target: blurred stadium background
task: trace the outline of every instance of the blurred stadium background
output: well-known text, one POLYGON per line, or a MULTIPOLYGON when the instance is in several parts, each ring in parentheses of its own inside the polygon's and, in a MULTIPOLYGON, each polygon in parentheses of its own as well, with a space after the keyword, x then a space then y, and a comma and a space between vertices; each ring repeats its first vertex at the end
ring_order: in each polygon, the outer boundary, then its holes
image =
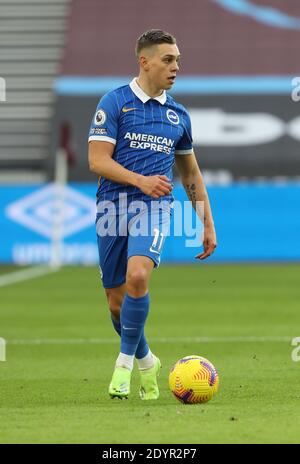
MULTIPOLYGON (((70 264, 80 263, 93 264, 98 260, 93 226, 96 179, 87 168, 87 134, 92 115, 102 94, 129 81, 137 72, 134 48, 136 38, 145 30, 160 26, 176 35, 182 55, 181 71, 172 94, 189 109, 192 118, 195 149, 209 189, 218 232, 219 246, 210 262, 300 260, 299 234, 300 166, 299 146, 300 134, 299 102, 292 101, 292 79, 300 74, 298 56, 300 14, 298 1, 263 0, 209 0, 181 2, 176 0, 154 1, 149 4, 133 0, 127 2, 92 0, 42 0, 1 0, 0 39, 0 74, 6 83, 6 101, 0 102, 0 212, 1 236, 0 261, 5 263, 32 264, 48 261, 52 252, 51 243, 56 222, 54 194, 50 183, 54 180, 56 153, 59 148, 66 147, 69 158, 69 186, 64 196, 63 261, 70 264)), ((164 253, 164 262, 191 261, 195 251, 186 248, 179 238, 169 241, 164 253)), ((185 195, 179 185, 176 189, 177 199, 184 199, 185 195)))
MULTIPOLYGON (((0 0, 0 336, 7 340, 7 363, 1 363, 0 442, 100 442, 104 443, 299 442, 299 364, 291 362, 291 339, 299 335, 300 185, 300 120, 299 77, 300 9, 299 0, 171 0, 144 2, 136 0, 0 0), (166 242, 161 269, 153 275, 151 294, 153 308, 147 330, 151 344, 165 362, 161 378, 161 397, 156 405, 144 405, 134 397, 124 405, 107 402, 107 388, 118 347, 118 338, 113 334, 97 272, 98 256, 94 226, 97 179, 89 172, 87 160, 87 138, 90 122, 99 99, 107 91, 128 82, 139 72, 133 51, 137 37, 148 28, 162 28, 175 35, 182 55, 181 70, 171 93, 190 110, 196 154, 209 191, 216 225, 219 246, 210 259, 195 266, 176 266, 193 263, 196 250, 185 246, 185 237, 170 237, 166 242), (167 389, 168 367, 181 357, 192 353, 201 354, 214 362, 220 373, 221 393, 204 408, 182 409, 167 389), (39 280, 26 280, 50 271, 66 264, 73 265, 39 280)), ((175 188, 176 199, 182 201, 187 197, 178 182, 175 188)))
MULTIPOLYGON (((273 0, 263 1, 210 0, 181 2, 168 0, 162 3, 156 0, 148 4, 134 0, 126 2, 93 0, 56 1, 17 0, 9 1, 1 0, 0 51, 0 76, 6 80, 6 99, 0 105, 0 178, 1 186, 0 205, 1 237, 0 260, 5 263, 32 264, 49 261, 54 230, 56 226, 53 188, 49 187, 55 176, 56 151, 63 146, 69 155, 69 186, 64 197, 63 261, 69 264, 80 263, 93 264, 98 261, 93 227, 96 180, 87 168, 87 135, 92 115, 102 94, 129 81, 137 72, 134 48, 136 38, 145 30, 160 26, 176 35, 182 55, 181 72, 171 93, 189 109, 192 118, 195 149, 210 192, 219 238, 219 247, 211 261, 279 261, 300 259, 299 231, 300 167, 299 145, 300 137, 299 103, 292 100, 292 79, 299 74, 298 55, 300 13, 298 2, 273 0), (285 239, 288 230, 289 240, 285 239)), ((189 261, 193 255, 178 238, 169 241, 164 254, 164 262, 189 261)), ((176 190, 177 199, 186 198, 179 185, 176 190)))

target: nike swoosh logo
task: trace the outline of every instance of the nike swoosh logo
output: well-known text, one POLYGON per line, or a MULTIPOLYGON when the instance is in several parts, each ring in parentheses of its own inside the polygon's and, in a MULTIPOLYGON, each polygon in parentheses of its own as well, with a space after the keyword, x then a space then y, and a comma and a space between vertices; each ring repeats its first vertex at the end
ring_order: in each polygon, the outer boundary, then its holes
POLYGON ((124 326, 122 328, 125 330, 136 330, 136 328, 128 328, 124 326))
POLYGON ((136 108, 127 108, 123 107, 122 110, 122 112, 126 113, 127 112, 132 111, 138 109, 136 108))

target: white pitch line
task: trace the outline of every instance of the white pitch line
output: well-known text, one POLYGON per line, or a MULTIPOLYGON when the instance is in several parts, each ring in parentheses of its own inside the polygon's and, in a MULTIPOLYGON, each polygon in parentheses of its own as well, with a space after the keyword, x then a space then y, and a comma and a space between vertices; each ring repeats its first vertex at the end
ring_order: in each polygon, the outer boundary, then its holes
POLYGON ((35 266, 35 267, 17 271, 6 274, 0 276, 0 287, 4 287, 13 284, 39 277, 58 271, 61 267, 39 266, 35 266))
MULTIPOLYGON (((151 338, 151 342, 164 344, 181 343, 256 343, 267 342, 290 343, 293 337, 291 336, 244 336, 231 336, 225 337, 181 337, 151 338)), ((119 343, 119 339, 116 337, 109 339, 104 338, 102 339, 95 339, 93 338, 87 339, 18 339, 6 340, 8 345, 21 345, 25 346, 44 345, 73 345, 96 344, 102 345, 103 344, 112 344, 119 343)))

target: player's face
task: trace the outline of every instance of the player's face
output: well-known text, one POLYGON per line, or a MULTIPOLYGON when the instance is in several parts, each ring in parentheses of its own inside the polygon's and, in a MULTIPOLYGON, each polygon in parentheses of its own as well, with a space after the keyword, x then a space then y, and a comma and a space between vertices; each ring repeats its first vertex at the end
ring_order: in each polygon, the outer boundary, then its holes
POLYGON ((179 64, 180 54, 178 48, 176 44, 161 44, 151 47, 150 53, 147 61, 148 67, 147 65, 148 76, 151 81, 157 88, 167 90, 171 88, 174 83, 177 73, 179 69, 179 64))

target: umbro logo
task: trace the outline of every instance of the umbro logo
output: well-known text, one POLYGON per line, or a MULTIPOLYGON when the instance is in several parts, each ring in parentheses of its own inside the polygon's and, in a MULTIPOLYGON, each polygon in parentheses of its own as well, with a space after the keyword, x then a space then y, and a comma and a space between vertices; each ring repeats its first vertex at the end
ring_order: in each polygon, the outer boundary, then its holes
POLYGON ((123 107, 122 110, 122 112, 126 113, 130 111, 136 110, 138 108, 129 108, 123 107))
POLYGON ((35 232, 47 238, 53 238, 53 230, 57 213, 57 196, 63 198, 63 205, 64 211, 62 236, 66 238, 94 224, 95 211, 95 207, 93 199, 68 186, 64 187, 58 187, 53 184, 50 184, 8 205, 6 209, 6 214, 10 219, 35 232))

